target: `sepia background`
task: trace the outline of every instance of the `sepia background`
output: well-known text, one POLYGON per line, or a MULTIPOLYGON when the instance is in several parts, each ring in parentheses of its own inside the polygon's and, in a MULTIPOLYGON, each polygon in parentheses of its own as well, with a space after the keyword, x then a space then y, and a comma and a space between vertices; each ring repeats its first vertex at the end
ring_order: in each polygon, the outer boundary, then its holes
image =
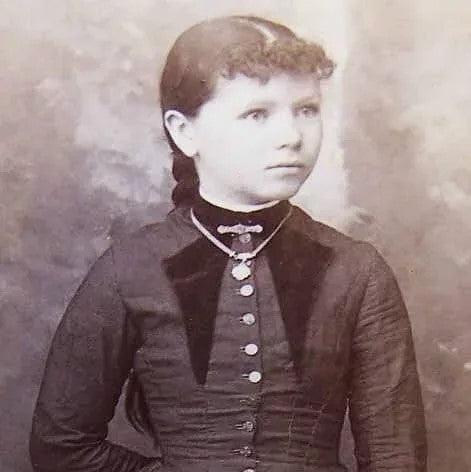
MULTIPOLYGON (((234 13, 253 13, 284 22, 304 37, 321 41, 338 64, 336 73, 324 90, 325 143, 318 167, 297 200, 314 216, 358 238, 373 241, 394 268, 410 310, 425 401, 432 472, 466 472, 471 470, 471 159, 471 92, 471 10, 468 0, 295 0, 197 0, 0 0, 0 367, 0 472, 31 472, 27 450, 31 417, 50 340, 66 305, 90 265, 117 234, 162 218, 170 208, 170 161, 161 126, 156 84, 165 55, 179 31, 206 17, 234 13)), ((112 438, 148 452, 149 444, 127 427, 120 408, 111 428, 112 438)), ((352 471, 351 441, 347 427, 342 453, 352 471)))

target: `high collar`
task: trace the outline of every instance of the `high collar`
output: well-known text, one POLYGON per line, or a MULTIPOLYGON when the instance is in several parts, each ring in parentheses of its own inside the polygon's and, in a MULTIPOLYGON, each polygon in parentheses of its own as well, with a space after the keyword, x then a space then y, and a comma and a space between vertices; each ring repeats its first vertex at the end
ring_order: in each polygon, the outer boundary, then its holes
POLYGON ((199 195, 195 201, 193 207, 193 211, 200 222, 213 233, 219 236, 216 229, 220 225, 231 226, 239 223, 245 225, 262 225, 262 236, 270 234, 288 213, 291 207, 289 200, 282 200, 273 206, 250 212, 233 211, 225 208, 220 207, 208 202, 199 195))

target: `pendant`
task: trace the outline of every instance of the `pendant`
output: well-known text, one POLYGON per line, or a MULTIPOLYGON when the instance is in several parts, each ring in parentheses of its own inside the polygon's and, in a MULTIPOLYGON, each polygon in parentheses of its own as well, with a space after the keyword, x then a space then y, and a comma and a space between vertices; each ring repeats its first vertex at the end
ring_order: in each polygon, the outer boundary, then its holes
POLYGON ((240 262, 240 263, 236 265, 232 268, 231 273, 234 278, 239 281, 245 280, 247 278, 251 275, 251 270, 245 262, 240 262))

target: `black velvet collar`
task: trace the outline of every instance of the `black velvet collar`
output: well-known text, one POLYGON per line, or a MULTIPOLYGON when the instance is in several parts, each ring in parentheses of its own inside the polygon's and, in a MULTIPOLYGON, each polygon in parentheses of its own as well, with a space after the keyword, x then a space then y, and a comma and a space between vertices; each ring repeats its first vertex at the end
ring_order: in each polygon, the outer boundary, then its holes
POLYGON ((302 378, 303 355, 308 322, 312 314, 311 309, 318 292, 320 281, 331 257, 331 249, 313 240, 302 232, 287 225, 267 248, 270 268, 272 273, 291 354, 297 378, 300 382, 302 378))
POLYGON ((183 317, 193 372, 198 383, 205 384, 212 345, 214 326, 217 309, 222 276, 228 260, 227 255, 217 249, 204 237, 200 237, 181 251, 165 261, 167 275, 173 284, 175 292, 178 298, 183 317))
MULTIPOLYGON (((291 224, 291 216, 266 248, 293 361, 298 380, 302 379, 302 365, 307 323, 311 315, 311 307, 316 296, 320 280, 330 259, 331 249, 322 245, 310 237, 295 225, 291 224)), ((229 259, 224 253, 213 246, 205 237, 201 236, 165 261, 167 275, 172 282, 179 301, 186 330, 192 368, 198 384, 205 384, 212 347, 214 327, 222 276, 229 259)), ((291 206, 289 202, 281 202, 273 207, 247 214, 243 213, 245 219, 233 220, 236 213, 221 209, 203 201, 194 210, 198 217, 210 229, 214 229, 219 224, 261 224, 267 228, 274 227, 279 223, 291 206)), ((225 235, 225 243, 229 245, 231 236, 225 235)))

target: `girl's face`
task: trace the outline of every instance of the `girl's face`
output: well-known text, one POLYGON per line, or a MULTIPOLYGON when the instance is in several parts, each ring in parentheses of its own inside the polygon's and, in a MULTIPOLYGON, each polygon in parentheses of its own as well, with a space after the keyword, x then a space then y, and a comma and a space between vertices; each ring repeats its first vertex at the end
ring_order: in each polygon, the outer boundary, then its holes
POLYGON ((255 78, 239 75, 232 79, 219 78, 214 96, 201 107, 197 116, 188 121, 187 136, 191 136, 193 156, 200 181, 201 193, 235 205, 255 205, 292 197, 299 189, 311 172, 319 154, 322 137, 322 125, 320 111, 320 83, 313 75, 293 75, 281 73, 273 76, 265 85, 255 78))

